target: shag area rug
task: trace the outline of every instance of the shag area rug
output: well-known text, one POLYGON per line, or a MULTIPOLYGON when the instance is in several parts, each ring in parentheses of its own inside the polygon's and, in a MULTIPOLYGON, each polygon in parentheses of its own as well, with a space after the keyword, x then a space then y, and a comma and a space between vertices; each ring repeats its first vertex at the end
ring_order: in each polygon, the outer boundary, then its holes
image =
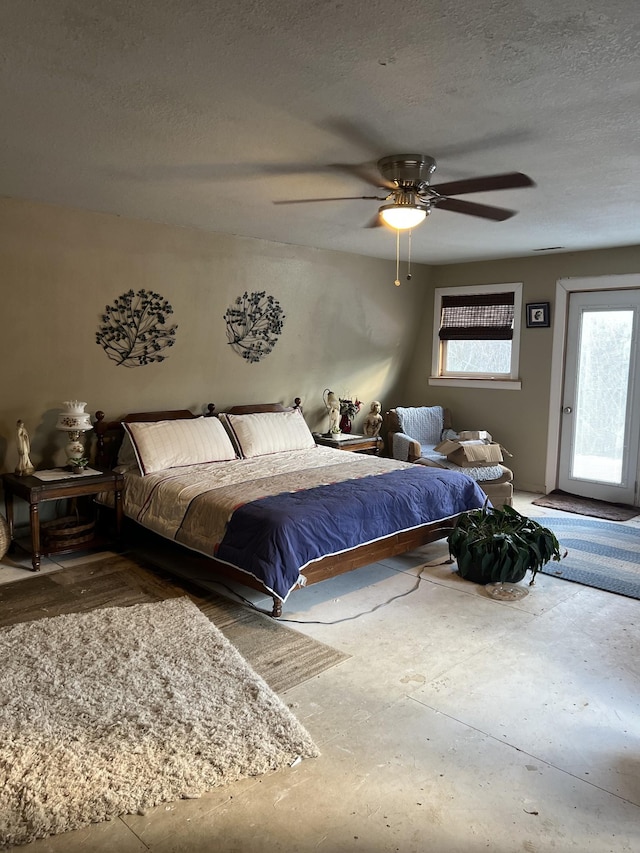
POLYGON ((216 786, 292 765, 297 759, 318 756, 318 751, 307 731, 215 626, 187 597, 150 604, 105 608, 86 613, 57 616, 0 629, 0 658, 3 670, 0 682, 0 840, 6 847, 129 813, 141 812, 162 802, 197 797, 216 786))
POLYGON ((640 528, 636 526, 595 521, 589 519, 552 517, 536 517, 537 522, 553 531, 564 549, 568 549, 568 555, 559 562, 550 562, 542 569, 543 573, 638 599, 640 598, 640 528))
MULTIPOLYGON (((238 603, 166 573, 137 556, 129 554, 110 556, 67 567, 62 571, 45 574, 27 572, 24 579, 0 585, 0 628, 52 616, 91 611, 101 607, 127 606, 158 601, 187 595, 224 634, 258 674, 262 676, 273 690, 282 693, 348 659, 349 655, 285 626, 282 622, 243 606, 238 603)), ((187 562, 187 569, 195 559, 183 553, 176 558, 176 565, 181 566, 180 557, 187 562)))
POLYGON ((611 503, 599 500, 585 498, 559 490, 555 490, 531 502, 536 505, 563 511, 575 513, 612 521, 626 521, 640 514, 640 508, 622 504, 611 503))

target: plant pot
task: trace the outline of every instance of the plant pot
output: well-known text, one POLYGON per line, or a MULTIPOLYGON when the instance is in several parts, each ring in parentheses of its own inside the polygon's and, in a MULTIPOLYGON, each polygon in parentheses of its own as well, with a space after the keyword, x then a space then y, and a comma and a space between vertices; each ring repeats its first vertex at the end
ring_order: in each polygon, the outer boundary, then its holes
POLYGON ((339 426, 342 433, 349 434, 351 433, 352 425, 351 421, 346 413, 342 415, 339 426))
POLYGON ((458 575, 477 584, 517 583, 523 579, 529 570, 532 574, 532 584, 537 572, 550 560, 559 561, 562 557, 559 544, 553 532, 532 519, 522 515, 511 507, 491 508, 485 504, 482 508, 461 514, 448 538, 450 555, 457 561, 458 575))
POLYGON ((511 571, 503 580, 500 576, 500 567, 495 562, 490 565, 483 568, 482 563, 480 561, 472 563, 466 567, 464 574, 459 570, 459 575, 465 579, 481 585, 486 585, 490 583, 517 583, 523 580, 527 572, 526 568, 519 571, 511 571))

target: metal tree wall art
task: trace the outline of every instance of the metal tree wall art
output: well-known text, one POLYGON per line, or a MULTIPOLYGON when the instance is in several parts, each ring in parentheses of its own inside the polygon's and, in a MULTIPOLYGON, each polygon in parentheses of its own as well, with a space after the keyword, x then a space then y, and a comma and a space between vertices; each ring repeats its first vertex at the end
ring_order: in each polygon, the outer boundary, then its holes
POLYGON ((109 358, 118 364, 128 367, 135 367, 165 360, 164 350, 174 345, 177 325, 166 326, 166 317, 174 312, 169 302, 157 293, 142 289, 134 293, 133 289, 117 298, 112 306, 106 306, 106 311, 101 318, 102 323, 96 334, 96 342, 103 347, 109 358))
POLYGON ((285 316, 279 302, 272 296, 267 296, 265 291, 244 294, 236 299, 234 304, 228 309, 224 316, 227 328, 228 344, 249 363, 258 362, 272 351, 282 330, 285 316))

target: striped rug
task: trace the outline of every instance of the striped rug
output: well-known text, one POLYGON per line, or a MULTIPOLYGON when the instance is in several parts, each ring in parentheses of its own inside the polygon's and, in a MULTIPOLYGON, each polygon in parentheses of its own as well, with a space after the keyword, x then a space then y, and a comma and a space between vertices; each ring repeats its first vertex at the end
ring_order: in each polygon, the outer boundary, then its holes
POLYGON ((553 531, 561 544, 569 553, 560 563, 550 562, 542 569, 543 573, 615 593, 640 599, 640 527, 618 523, 604 522, 581 518, 547 517, 536 517, 537 522, 553 531))

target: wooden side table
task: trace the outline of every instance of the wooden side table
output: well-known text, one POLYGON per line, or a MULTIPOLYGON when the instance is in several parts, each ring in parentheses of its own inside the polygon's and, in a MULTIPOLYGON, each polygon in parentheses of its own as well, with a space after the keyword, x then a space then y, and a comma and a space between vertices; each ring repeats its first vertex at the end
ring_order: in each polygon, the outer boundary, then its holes
POLYGON ((121 495, 124 482, 123 475, 110 470, 101 469, 95 474, 81 475, 52 480, 40 480, 36 475, 21 477, 11 473, 2 474, 2 479, 5 501, 6 517, 9 528, 11 547, 14 543, 14 525, 13 502, 14 496, 20 497, 29 503, 29 513, 33 571, 40 571, 41 557, 56 553, 67 553, 92 547, 99 542, 97 538, 81 545, 67 545, 43 551, 41 543, 39 506, 41 502, 95 495, 101 492, 114 493, 116 524, 116 536, 120 538, 123 517, 121 495))
POLYGON ((317 433, 313 433, 313 437, 317 445, 325 446, 345 451, 356 452, 372 455, 379 455, 384 445, 383 437, 377 436, 351 435, 347 437, 337 438, 317 433))

